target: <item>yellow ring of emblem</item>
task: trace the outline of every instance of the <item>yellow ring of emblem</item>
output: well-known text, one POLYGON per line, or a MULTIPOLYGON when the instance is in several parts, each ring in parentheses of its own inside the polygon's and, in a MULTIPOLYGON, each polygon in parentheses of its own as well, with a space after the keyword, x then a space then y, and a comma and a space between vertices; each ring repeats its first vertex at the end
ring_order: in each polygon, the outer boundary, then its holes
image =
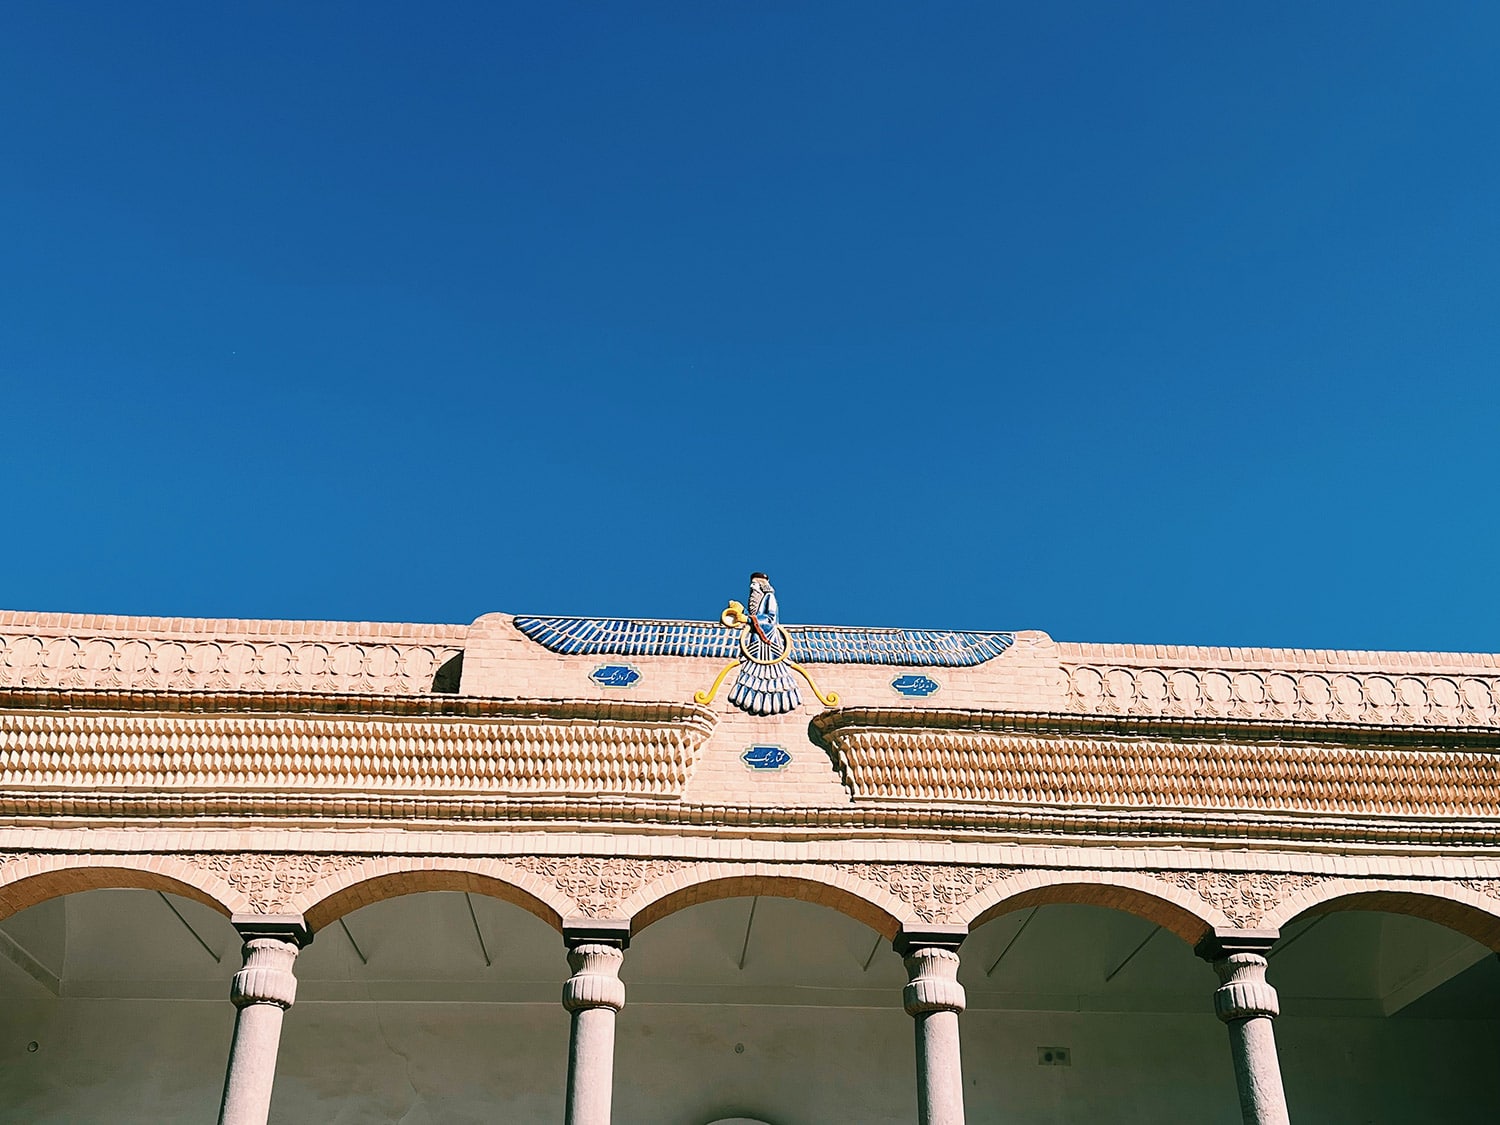
POLYGON ((742 655, 751 662, 761 666, 773 666, 785 662, 790 654, 791 643, 789 635, 786 629, 778 623, 775 628, 780 635, 784 645, 782 654, 774 660, 760 660, 751 655, 746 644, 746 637, 751 630, 749 625, 743 627, 740 639, 740 644, 742 655))

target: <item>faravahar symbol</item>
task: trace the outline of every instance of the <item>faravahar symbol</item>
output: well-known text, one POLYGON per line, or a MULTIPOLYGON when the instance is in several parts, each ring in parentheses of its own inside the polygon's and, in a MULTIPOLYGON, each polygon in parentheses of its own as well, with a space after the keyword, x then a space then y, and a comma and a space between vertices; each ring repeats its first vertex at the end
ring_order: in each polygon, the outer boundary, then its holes
POLYGON ((734 705, 751 714, 771 715, 791 712, 801 706, 799 675, 820 702, 829 707, 838 706, 839 698, 836 693, 821 693, 804 666, 790 660, 791 638, 779 621, 778 607, 774 589, 765 573, 751 575, 747 607, 733 600, 719 617, 722 626, 739 631, 739 656, 719 672, 708 692, 698 691, 694 697, 696 702, 704 706, 714 699, 728 674, 738 667, 739 671, 728 698, 734 705))

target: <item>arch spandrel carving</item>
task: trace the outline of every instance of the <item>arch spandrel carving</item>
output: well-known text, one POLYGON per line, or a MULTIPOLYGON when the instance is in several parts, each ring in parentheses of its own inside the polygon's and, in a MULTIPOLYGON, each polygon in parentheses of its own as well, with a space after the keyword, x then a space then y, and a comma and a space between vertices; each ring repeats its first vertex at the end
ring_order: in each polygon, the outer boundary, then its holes
POLYGON ((1259 871, 1255 872, 1214 871, 1178 871, 1157 873, 1155 878, 1194 894, 1203 902, 1221 914, 1229 927, 1244 929, 1271 928, 1266 921, 1278 904, 1319 884, 1322 880, 1320 876, 1259 871))
POLYGON ((835 869, 847 872, 867 884, 879 887, 888 892, 906 907, 907 921, 948 924, 967 923, 965 907, 986 889, 1019 870, 1010 867, 958 865, 855 863, 832 865, 835 869))
POLYGON ((691 861, 634 857, 556 856, 528 856, 511 859, 512 865, 552 884, 573 906, 570 916, 594 920, 628 918, 625 904, 646 888, 695 867, 691 861))

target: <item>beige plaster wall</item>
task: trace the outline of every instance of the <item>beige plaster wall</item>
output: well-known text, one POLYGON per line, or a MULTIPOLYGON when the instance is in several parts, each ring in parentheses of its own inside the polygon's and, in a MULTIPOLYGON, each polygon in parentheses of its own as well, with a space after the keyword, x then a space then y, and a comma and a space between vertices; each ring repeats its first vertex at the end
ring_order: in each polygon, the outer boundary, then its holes
MULTIPOLYGON (((726 1116, 754 1116, 776 1125, 908 1125, 914 1116, 914 1070, 910 1020, 899 1010, 633 1005, 621 1016, 614 1120, 620 1125, 699 1125, 726 1116)), ((477 1125, 482 1122, 552 1123, 561 1119, 567 1040, 567 1017, 554 1004, 303 1004, 288 1018, 271 1121, 277 1125, 477 1125)), ((1215 1125, 1238 1123, 1225 1032, 1212 1016, 986 1012, 963 1016, 965 1088, 971 1124, 1044 1125, 1194 1121, 1215 1125), (1071 1067, 1037 1065, 1037 1046, 1068 1046, 1071 1067)), ((0 1016, 0 1121, 41 1125, 194 1125, 214 1119, 232 1020, 227 1002, 39 1000, 11 1002, 0 1016)), ((1476 1122, 1500 1099, 1500 1081, 1492 1064, 1500 1038, 1495 1022, 1284 1018, 1277 1025, 1293 1119, 1323 1125, 1476 1122)))

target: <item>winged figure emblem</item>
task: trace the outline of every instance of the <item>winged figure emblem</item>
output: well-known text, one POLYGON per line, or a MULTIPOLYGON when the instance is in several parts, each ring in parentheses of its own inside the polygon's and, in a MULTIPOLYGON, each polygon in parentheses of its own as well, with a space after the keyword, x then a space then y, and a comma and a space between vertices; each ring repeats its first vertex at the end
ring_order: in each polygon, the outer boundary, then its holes
POLYGON ((740 629, 740 662, 738 675, 728 697, 731 703, 752 714, 767 715, 787 713, 800 707, 802 700, 795 670, 806 676, 799 665, 790 663, 790 638, 780 624, 775 592, 766 574, 757 572, 751 575, 747 609, 732 601, 721 617, 724 626, 740 629))
MULTIPOLYGON (((838 706, 839 696, 820 692, 804 665, 889 665, 907 669, 973 667, 1003 655, 1015 641, 1012 633, 826 626, 788 626, 781 623, 775 589, 763 572, 751 575, 747 605, 731 600, 717 622, 517 615, 513 623, 523 635, 552 652, 568 656, 708 658, 727 661, 708 691, 694 692, 695 702, 709 704, 734 672, 729 699, 736 706, 755 715, 785 714, 802 706, 804 684, 824 706, 838 706)), ((926 695, 914 687, 901 694, 926 695)))

